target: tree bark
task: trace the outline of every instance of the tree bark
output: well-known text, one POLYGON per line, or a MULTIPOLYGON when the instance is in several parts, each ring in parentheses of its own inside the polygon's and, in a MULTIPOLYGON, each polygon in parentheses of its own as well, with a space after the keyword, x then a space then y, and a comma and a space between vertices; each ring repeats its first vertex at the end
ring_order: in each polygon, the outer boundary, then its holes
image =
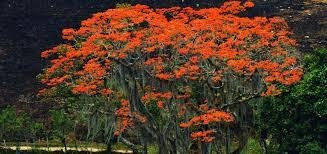
POLYGON ((267 154, 267 144, 265 140, 266 139, 260 139, 260 146, 261 146, 263 150, 263 154, 267 154))
POLYGON ((148 148, 146 139, 144 139, 143 153, 144 154, 148 154, 148 148))
POLYGON ((129 147, 131 150, 132 148, 133 153, 138 153, 138 151, 136 145, 129 141, 125 138, 122 137, 121 139, 122 143, 129 147))
POLYGON ((66 154, 67 151, 66 138, 62 138, 62 140, 61 141, 64 146, 64 151, 66 154))
POLYGON ((107 142, 107 152, 108 154, 112 154, 112 145, 110 141, 108 144, 107 142))
POLYGON ((225 142, 226 150, 226 154, 230 154, 230 129, 228 125, 226 135, 226 144, 225 142))
POLYGON ((209 147, 207 143, 201 143, 201 154, 209 154, 210 152, 209 151, 209 147))
POLYGON ((169 154, 169 152, 167 148, 167 145, 164 138, 162 134, 158 134, 158 142, 159 150, 159 154, 169 154))

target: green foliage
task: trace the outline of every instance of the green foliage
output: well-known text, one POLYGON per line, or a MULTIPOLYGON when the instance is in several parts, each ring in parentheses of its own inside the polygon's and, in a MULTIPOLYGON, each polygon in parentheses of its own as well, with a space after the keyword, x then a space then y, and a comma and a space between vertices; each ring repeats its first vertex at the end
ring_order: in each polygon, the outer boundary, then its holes
POLYGON ((247 143, 243 150, 242 149, 241 154, 261 154, 262 152, 262 150, 259 143, 256 139, 252 138, 249 138, 247 143))
POLYGON ((311 55, 305 57, 305 65, 306 73, 299 84, 290 88, 280 96, 265 99, 259 104, 257 115, 257 125, 262 138, 266 139, 268 138, 272 143, 268 146, 271 153, 289 152, 292 153, 322 153, 326 152, 325 145, 327 141, 326 137, 323 135, 327 133, 327 125, 325 120, 327 115, 327 49, 321 49, 316 51, 311 55))
POLYGON ((326 154, 327 151, 324 149, 320 147, 319 143, 315 142, 311 142, 303 146, 301 146, 300 153, 303 154, 326 154))
POLYGON ((62 139, 66 138, 66 137, 69 133, 73 131, 74 122, 64 110, 58 110, 60 111, 52 110, 51 109, 50 114, 52 123, 51 134, 53 138, 57 138, 62 139))
POLYGON ((312 100, 313 110, 316 115, 320 117, 326 117, 327 115, 327 98, 326 100, 327 92, 327 48, 325 49, 321 49, 316 51, 314 55, 306 56, 305 58, 306 66, 308 69, 308 73, 304 76, 303 80, 300 85, 297 86, 293 95, 295 97, 299 97, 299 99, 304 101, 308 100, 312 100))
POLYGON ((35 140, 36 136, 42 132, 43 128, 43 124, 36 121, 33 121, 32 118, 23 113, 18 114, 15 109, 16 108, 10 107, 8 107, 0 111, 0 139, 5 140, 13 141, 17 141, 25 139, 30 139, 35 140))
POLYGON ((158 154, 159 152, 159 150, 158 146, 154 145, 150 145, 149 147, 148 145, 148 153, 151 154, 158 154))
POLYGON ((28 124, 28 127, 24 130, 30 132, 28 133, 30 136, 29 138, 33 140, 34 142, 35 140, 35 139, 43 134, 44 130, 44 124, 40 122, 33 121, 30 117, 28 117, 25 122, 29 123, 28 124))
POLYGON ((2 139, 6 139, 13 138, 18 139, 15 137, 19 137, 21 135, 23 135, 24 129, 24 122, 26 118, 26 116, 24 115, 19 116, 16 112, 14 108, 10 107, 3 109, 0 113, 0 130, 1 128, 0 134, 2 139))

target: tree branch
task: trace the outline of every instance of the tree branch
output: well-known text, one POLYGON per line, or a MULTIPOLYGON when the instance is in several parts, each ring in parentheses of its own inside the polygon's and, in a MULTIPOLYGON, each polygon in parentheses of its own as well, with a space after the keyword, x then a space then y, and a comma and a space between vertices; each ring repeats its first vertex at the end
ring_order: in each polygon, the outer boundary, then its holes
POLYGON ((256 94, 252 95, 248 97, 243 97, 235 102, 234 103, 224 104, 220 107, 223 109, 225 109, 231 106, 232 106, 246 102, 252 99, 260 97, 260 94, 256 94))

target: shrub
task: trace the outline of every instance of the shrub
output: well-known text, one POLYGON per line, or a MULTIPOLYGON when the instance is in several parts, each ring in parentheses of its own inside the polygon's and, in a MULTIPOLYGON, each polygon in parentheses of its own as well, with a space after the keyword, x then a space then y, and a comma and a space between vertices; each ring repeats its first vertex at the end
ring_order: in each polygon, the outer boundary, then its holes
POLYGON ((51 110, 50 112, 51 124, 51 128, 50 132, 51 136, 55 139, 60 139, 61 142, 65 148, 65 151, 67 151, 67 145, 66 140, 68 136, 74 129, 74 122, 64 110, 51 110))
POLYGON ((269 98, 260 104, 258 112, 258 126, 263 138, 267 138, 271 137, 271 143, 277 145, 277 152, 306 153, 320 153, 326 149, 325 143, 327 142, 325 135, 327 131, 327 126, 325 121, 327 114, 327 101, 326 97, 327 93, 327 49, 319 49, 305 57, 305 65, 306 73, 303 78, 303 79, 299 84, 287 89, 287 92, 278 97, 269 98))
POLYGON ((31 140, 35 141, 35 139, 41 135, 43 131, 43 124, 36 121, 24 113, 17 113, 14 107, 8 107, 6 108, 1 110, 0 115, 0 139, 5 140, 12 141, 16 141, 31 140))

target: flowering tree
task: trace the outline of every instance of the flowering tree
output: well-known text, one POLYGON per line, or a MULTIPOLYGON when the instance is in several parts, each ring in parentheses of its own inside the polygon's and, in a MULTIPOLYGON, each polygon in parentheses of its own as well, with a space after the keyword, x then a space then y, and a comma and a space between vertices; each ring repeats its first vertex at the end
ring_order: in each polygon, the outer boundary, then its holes
POLYGON ((221 147, 209 148, 211 143, 222 137, 225 131, 229 131, 228 123, 237 124, 241 119, 243 112, 238 108, 255 97, 278 95, 280 91, 277 86, 284 85, 290 85, 299 81, 302 75, 302 69, 297 66, 297 61, 294 49, 296 42, 289 37, 290 33, 285 21, 277 17, 272 18, 258 17, 253 18, 241 17, 236 15, 255 5, 251 2, 227 1, 221 7, 196 10, 189 8, 181 8, 177 7, 161 9, 152 9, 143 5, 112 9, 92 15, 94 17, 82 21, 80 29, 63 29, 63 38, 69 42, 43 52, 41 57, 52 59, 50 65, 41 76, 42 82, 49 87, 40 91, 41 95, 48 96, 58 94, 59 87, 65 87, 76 96, 82 95, 107 97, 108 102, 121 101, 116 111, 117 121, 117 127, 114 134, 119 135, 128 129, 139 127, 141 136, 153 136, 149 140, 156 140, 159 147, 160 153, 174 153, 178 152, 187 153, 195 144, 204 153, 221 147))

